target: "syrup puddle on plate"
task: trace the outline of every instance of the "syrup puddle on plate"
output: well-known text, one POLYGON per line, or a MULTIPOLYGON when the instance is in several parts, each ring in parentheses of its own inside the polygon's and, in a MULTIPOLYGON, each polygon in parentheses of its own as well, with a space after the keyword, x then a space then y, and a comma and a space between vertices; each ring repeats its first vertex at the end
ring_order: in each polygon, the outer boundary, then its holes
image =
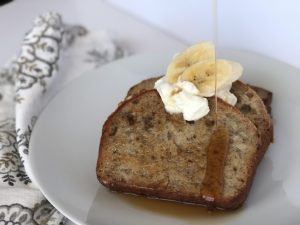
POLYGON ((165 200, 153 199, 140 196, 130 195, 131 194, 113 193, 119 196, 118 198, 134 207, 158 214, 184 219, 188 219, 197 218, 221 216, 229 213, 224 211, 208 211, 208 209, 196 205, 190 204, 183 204, 178 202, 165 200))
POLYGON ((138 196, 128 194, 118 193, 113 193, 117 198, 121 200, 129 206, 134 208, 152 213, 156 215, 171 218, 175 218, 184 221, 184 224, 191 225, 201 224, 202 222, 215 221, 213 222, 220 221, 239 213, 240 209, 232 211, 208 211, 208 209, 197 205, 189 204, 185 204, 173 201, 154 199, 138 196))

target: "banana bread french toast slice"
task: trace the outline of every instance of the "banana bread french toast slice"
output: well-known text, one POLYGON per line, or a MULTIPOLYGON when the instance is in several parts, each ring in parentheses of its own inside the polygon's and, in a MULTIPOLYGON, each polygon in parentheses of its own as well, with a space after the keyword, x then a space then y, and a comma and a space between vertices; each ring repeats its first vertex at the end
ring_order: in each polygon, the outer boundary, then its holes
POLYGON ((245 200, 250 189, 260 155, 260 138, 257 129, 253 123, 237 109, 218 99, 218 126, 225 127, 228 131, 229 139, 227 152, 223 170, 224 185, 221 196, 212 202, 203 197, 203 183, 207 166, 207 154, 206 150, 214 129, 214 98, 209 99, 210 113, 204 117, 194 122, 186 122, 180 113, 173 115, 166 112, 160 97, 156 90, 149 90, 138 94, 120 104, 116 111, 111 114, 103 126, 97 165, 97 176, 100 182, 111 190, 189 203, 200 204, 209 208, 224 209, 234 209, 240 206, 245 200))

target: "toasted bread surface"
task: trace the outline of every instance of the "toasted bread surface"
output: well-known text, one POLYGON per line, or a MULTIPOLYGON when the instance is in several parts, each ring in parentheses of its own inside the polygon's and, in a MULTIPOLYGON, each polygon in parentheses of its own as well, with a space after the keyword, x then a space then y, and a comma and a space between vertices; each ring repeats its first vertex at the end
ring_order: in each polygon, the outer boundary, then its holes
MULTIPOLYGON (((237 81, 233 83, 231 91, 235 94, 238 100, 235 107, 241 111, 247 117, 252 121, 257 128, 262 140, 260 150, 261 148, 260 160, 262 159, 270 144, 273 140, 273 126, 271 118, 269 113, 271 110, 272 93, 262 88, 252 86, 256 90, 253 90, 251 86, 247 85, 240 81, 237 81)), ((128 92, 127 96, 133 96, 141 91, 146 90, 150 90, 154 88, 154 83, 161 77, 154 77, 142 81, 131 88, 128 92)))
POLYGON ((203 118, 194 122, 186 122, 179 113, 172 115, 166 112, 160 97, 156 90, 148 90, 135 95, 131 98, 121 103, 115 112, 110 115, 103 127, 99 150, 99 155, 97 165, 97 176, 100 182, 112 190, 190 203, 200 204, 210 208, 225 209, 234 209, 241 205, 245 200, 252 182, 260 156, 260 139, 258 130, 249 119, 238 110, 219 99, 218 104, 218 126, 223 126, 228 130, 229 138, 229 145, 224 167, 224 181, 223 194, 212 202, 203 198, 201 190, 207 165, 207 154, 206 150, 211 136, 215 128, 214 123, 214 100, 209 98, 210 113, 203 118))

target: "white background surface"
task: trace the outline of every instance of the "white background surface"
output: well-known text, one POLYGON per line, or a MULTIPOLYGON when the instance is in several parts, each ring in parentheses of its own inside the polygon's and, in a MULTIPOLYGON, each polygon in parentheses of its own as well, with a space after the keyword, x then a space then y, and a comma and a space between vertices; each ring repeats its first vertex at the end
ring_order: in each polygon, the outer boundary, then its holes
MULTIPOLYGON (((2 30, 0 38, 1 45, 0 60, 1 65, 17 50, 24 33, 28 28, 36 15, 49 10, 57 11, 62 13, 65 21, 73 23, 80 23, 92 29, 105 29, 110 31, 125 42, 134 52, 163 50, 171 48, 182 47, 182 43, 189 44, 213 38, 213 15, 212 0, 187 0, 183 1, 179 0, 166 1, 154 0, 149 1, 131 0, 87 0, 83 1, 77 0, 17 0, 0 8, 0 29, 2 30)), ((300 68, 300 1, 294 0, 254 0, 250 1, 228 0, 219 0, 217 4, 218 20, 218 41, 220 46, 250 50, 276 58, 300 68)))
MULTIPOLYGON (((24 34, 28 29, 36 15, 49 10, 60 12, 67 23, 79 23, 86 26, 91 30, 106 29, 120 39, 134 52, 164 51, 168 49, 178 50, 186 45, 202 40, 212 39, 213 28, 211 0, 184 0, 163 1, 157 0, 148 1, 132 0, 87 0, 83 1, 77 0, 16 0, 0 8, 0 65, 4 64, 10 57, 17 53, 24 34)), ((254 0, 250 1, 228 0, 218 0, 219 44, 223 46, 246 49, 262 53, 281 60, 300 68, 300 1, 294 0, 254 0)))
MULTIPOLYGON (((300 68, 300 1, 296 0, 253 0, 249 1, 233 0, 218 0, 217 4, 218 20, 218 40, 220 45, 224 47, 230 47, 255 51, 281 60, 300 68)), ((213 38, 213 31, 212 26, 213 22, 212 11, 213 0, 183 0, 163 1, 159 0, 143 1, 137 0, 107 0, 107 1, 144 20, 173 35, 189 44, 195 43, 201 40, 209 39, 213 38)))

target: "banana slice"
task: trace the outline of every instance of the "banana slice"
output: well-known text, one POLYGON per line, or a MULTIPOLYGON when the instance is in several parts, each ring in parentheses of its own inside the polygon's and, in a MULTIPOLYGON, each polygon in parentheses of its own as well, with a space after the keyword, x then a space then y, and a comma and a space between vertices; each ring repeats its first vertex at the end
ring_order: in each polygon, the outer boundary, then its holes
POLYGON ((216 61, 214 60, 200 61, 189 67, 184 70, 180 76, 180 80, 185 81, 189 81, 195 84, 199 91, 199 95, 205 97, 210 97, 214 95, 215 89, 215 71, 216 69, 217 85, 217 91, 221 90, 230 84, 238 79, 242 74, 243 70, 242 66, 238 63, 226 60, 221 59, 216 61))
POLYGON ((215 58, 215 50, 214 45, 210 42, 203 42, 198 44, 197 44, 190 47, 184 51, 175 56, 171 63, 168 67, 167 69, 166 76, 166 81, 170 83, 175 83, 177 82, 180 75, 187 69, 201 61, 214 60, 215 58))

